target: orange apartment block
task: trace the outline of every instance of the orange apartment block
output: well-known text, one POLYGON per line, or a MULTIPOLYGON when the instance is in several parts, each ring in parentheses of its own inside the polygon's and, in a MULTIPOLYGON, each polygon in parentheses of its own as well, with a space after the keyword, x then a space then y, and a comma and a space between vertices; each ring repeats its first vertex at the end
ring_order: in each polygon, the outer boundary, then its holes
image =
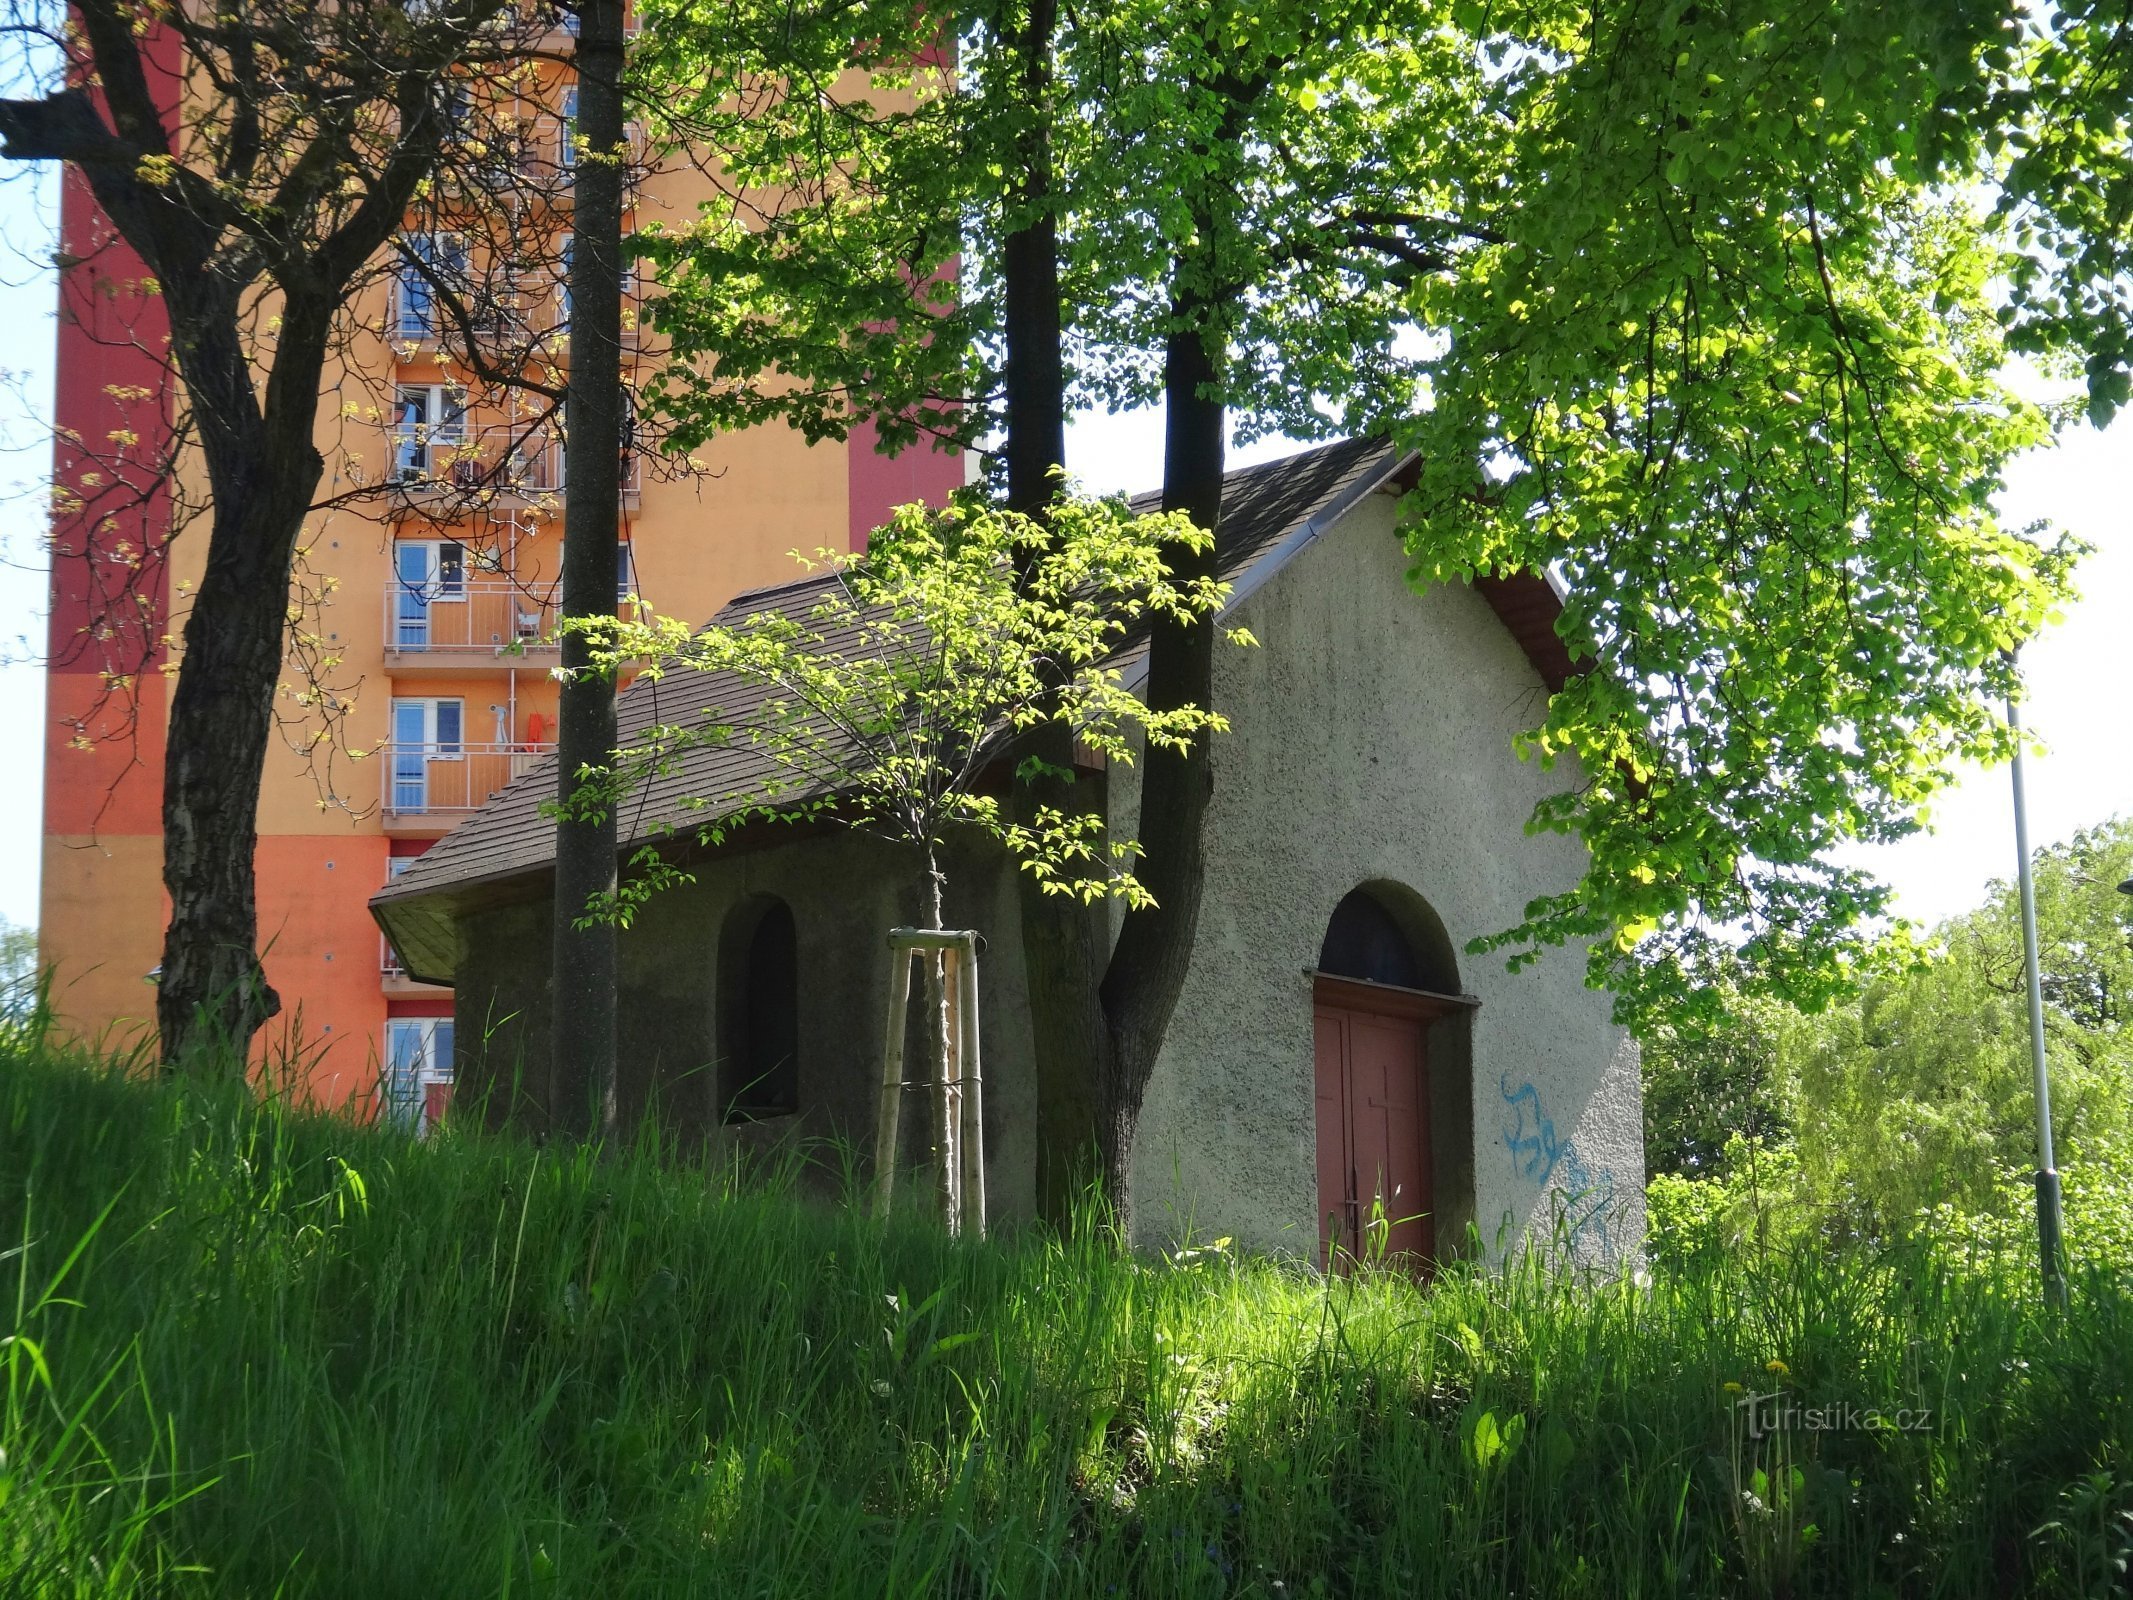
MULTIPOLYGON (((263 1043, 264 1060, 301 1063, 302 1086, 322 1104, 367 1104, 380 1087, 418 1124, 449 1091, 453 995, 397 972, 365 905, 371 893, 553 745, 553 627, 562 533, 562 451, 549 435, 521 426, 512 399, 464 391, 441 359, 436 307, 415 278, 380 283, 358 310, 361 328, 319 409, 328 496, 383 486, 363 503, 314 514, 302 540, 308 658, 293 653, 258 810, 258 917, 266 970, 285 1007, 263 1043)), ((167 330, 140 262, 115 239, 84 185, 69 174, 63 194, 48 718, 44 779, 41 939, 61 1020, 74 1034, 120 1041, 149 1035, 166 902, 161 882, 160 773, 171 654, 204 558, 205 528, 171 538, 171 492, 112 464, 96 442, 171 428, 153 353, 167 330), (100 552, 158 551, 122 586, 101 578, 100 552)), ((812 445, 782 426, 726 437, 697 452, 699 469, 680 476, 632 463, 621 506, 626 553, 617 588, 665 615, 706 618, 737 592, 795 575, 789 552, 855 548, 894 504, 940 500, 964 478, 960 459, 922 450, 886 459, 863 430, 846 445, 812 445)), ((524 120, 529 150, 557 176, 546 226, 567 234, 571 92, 558 76, 524 120)), ((646 174, 635 196, 636 216, 693 214, 702 178, 678 169, 646 174)), ((554 318, 556 359, 568 303, 552 281, 521 296, 523 315, 554 318)), ((462 248, 441 228, 415 240, 426 253, 462 248)), ((181 468, 177 496, 204 489, 181 468)))

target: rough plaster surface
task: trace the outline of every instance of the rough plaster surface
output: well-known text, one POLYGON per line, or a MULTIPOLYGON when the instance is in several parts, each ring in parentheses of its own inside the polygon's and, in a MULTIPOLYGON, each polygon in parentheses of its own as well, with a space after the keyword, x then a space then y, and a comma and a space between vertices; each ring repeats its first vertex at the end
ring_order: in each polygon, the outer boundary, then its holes
MULTIPOLYGON (((868 1166, 874 1140, 890 976, 887 930, 919 919, 915 858, 869 836, 839 832, 697 864, 693 882, 654 895, 620 939, 619 1101, 626 1121, 655 1103, 663 1126, 719 1155, 761 1150, 788 1140, 810 1141, 825 1179, 844 1168, 844 1149, 868 1166), (780 897, 793 911, 800 972, 799 1115, 729 1128, 717 1126, 721 950, 729 913, 760 894, 780 897)), ((987 942, 979 962, 990 1199, 1003 1219, 1034 1210, 1034 1089, 1014 887, 1007 864, 990 850, 948 853, 947 921, 981 929, 987 942)), ((517 1073, 538 1082, 547 1062, 546 956, 549 900, 544 898, 466 919, 457 1006, 460 1017, 487 1019, 458 1038, 459 1074, 463 1094, 517 1073)), ((924 1094, 910 1093, 903 1106, 900 1146, 907 1165, 925 1160, 930 1116, 924 1094)), ((920 1074, 916 1029, 908 1036, 908 1077, 920 1074)), ((906 1183, 904 1199, 924 1204, 923 1184, 906 1183)))
MULTIPOLYGON (((1369 882, 1400 884, 1428 903, 1456 948, 1514 923, 1530 898, 1572 885, 1582 868, 1581 846, 1562 836, 1525 834, 1534 803, 1565 779, 1516 758, 1513 737, 1538 719, 1546 689, 1484 600, 1460 585, 1411 591, 1390 497, 1371 496, 1238 609, 1261 648, 1221 652, 1215 694, 1233 729, 1215 741, 1207 881, 1196 957, 1148 1092, 1133 1172, 1134 1231, 1148 1245, 1212 1231, 1254 1248, 1309 1255, 1317 1249, 1311 978, 1328 919, 1346 893, 1369 882)), ((1564 1216, 1563 1239, 1580 1259, 1612 1259, 1642 1239, 1641 1103, 1634 1046, 1609 1020, 1609 998, 1583 987, 1581 951, 1556 952, 1519 975, 1460 950, 1456 986, 1483 1002, 1468 1024, 1472 1217, 1492 1257, 1564 1216)), ((1464 1232, 1460 1195, 1438 1195, 1440 1249, 1464 1232)), ((1457 1051, 1431 1038, 1433 1068, 1457 1070, 1457 1051)))
MULTIPOLYGON (((1511 925, 1528 899, 1573 883, 1583 861, 1576 841, 1523 832, 1534 803, 1563 777, 1516 760, 1511 740, 1538 717, 1545 688, 1486 603, 1462 586, 1410 591, 1389 498, 1372 496, 1239 608, 1262 647, 1221 653, 1216 695, 1234 730, 1216 740, 1206 891, 1196 958, 1147 1096, 1132 1180, 1135 1235, 1146 1245, 1224 1234, 1251 1248, 1311 1256, 1317 1243, 1311 977, 1328 919, 1344 895, 1367 882, 1424 901, 1446 933, 1437 984, 1480 997, 1479 1011, 1430 1031, 1439 1249, 1457 1248, 1472 1223, 1492 1258, 1526 1240, 1559 1238, 1579 1260, 1608 1263, 1635 1249, 1642 1235, 1641 1105, 1635 1048, 1608 1020, 1608 997, 1584 989, 1580 952, 1559 952, 1514 977, 1496 960, 1457 953, 1467 939, 1511 925)), ((909 854, 864 836, 833 833, 699 863, 693 883, 658 895, 621 939, 623 1108, 657 1104, 664 1122, 726 1154, 791 1138, 838 1140, 870 1160, 889 978, 886 930, 918 919, 916 866, 909 854), (733 908, 762 893, 782 897, 794 912, 801 970, 800 1115, 732 1130, 714 1127, 721 939, 733 908)), ((1013 868, 998 852, 976 847, 951 853, 948 922, 979 928, 989 1184, 995 1217, 1005 1222, 1034 1210, 1035 1087, 1013 868)), ((461 1080, 470 1087, 520 1067, 533 1082, 546 1066, 546 899, 467 918, 459 994, 461 1080)), ((904 1101, 903 1160, 924 1161, 927 1104, 915 1093, 904 1101)), ((1136 810, 1135 768, 1110 773, 1113 815, 1136 810)), ((924 1203, 922 1182, 903 1188, 908 1203, 924 1203)))

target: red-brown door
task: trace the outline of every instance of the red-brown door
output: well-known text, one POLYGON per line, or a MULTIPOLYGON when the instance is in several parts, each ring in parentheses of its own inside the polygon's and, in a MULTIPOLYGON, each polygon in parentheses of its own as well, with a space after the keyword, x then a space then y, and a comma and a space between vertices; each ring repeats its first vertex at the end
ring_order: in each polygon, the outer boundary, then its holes
POLYGON ((1434 1249, 1425 1040, 1427 1009, 1401 990, 1373 996, 1368 985, 1320 978, 1315 1003, 1315 1066, 1321 1259, 1338 1271, 1358 1257, 1382 1253, 1422 1268, 1434 1249))

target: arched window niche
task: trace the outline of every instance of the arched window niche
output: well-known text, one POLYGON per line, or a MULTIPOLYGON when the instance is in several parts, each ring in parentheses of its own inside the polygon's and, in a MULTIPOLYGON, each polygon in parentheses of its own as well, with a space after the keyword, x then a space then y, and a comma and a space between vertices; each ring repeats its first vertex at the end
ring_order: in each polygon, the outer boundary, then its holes
POLYGON ((1332 911, 1321 948, 1317 969, 1326 975, 1445 994, 1461 992, 1455 950, 1439 916, 1418 893, 1392 881, 1376 880, 1352 889, 1332 911))
POLYGON ((1364 1148, 1389 1138, 1421 1142, 1419 1178, 1427 1197, 1398 1201, 1410 1221, 1394 1228, 1390 1242, 1420 1270, 1466 1250, 1474 1220, 1473 1081, 1474 1001, 1464 998, 1455 945, 1440 916, 1422 895, 1395 880, 1369 880, 1345 894, 1328 917, 1314 976, 1321 1260, 1338 1268, 1345 1253, 1366 1250, 1369 1194, 1387 1159, 1364 1148), (1411 1093, 1426 1111, 1410 1134, 1387 1131, 1387 1103, 1409 1101, 1410 1091, 1393 1092, 1385 1063, 1410 1051, 1418 1079, 1411 1093), (1397 1043, 1402 1029, 1420 1031, 1410 1046, 1397 1043))
POLYGON ((793 1115, 799 1110, 799 1026, 797 937, 791 908, 772 895, 750 895, 727 913, 719 944, 718 1090, 720 1120, 731 1125, 793 1115))

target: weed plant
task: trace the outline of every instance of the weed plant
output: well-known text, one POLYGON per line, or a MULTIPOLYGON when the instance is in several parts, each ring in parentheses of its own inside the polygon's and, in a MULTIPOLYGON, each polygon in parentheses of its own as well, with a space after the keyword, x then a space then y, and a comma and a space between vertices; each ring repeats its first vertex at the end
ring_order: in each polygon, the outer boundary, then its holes
POLYGON ((0 1594, 389 1596, 1530 1596, 2122 1594, 2133 1533, 2133 1304, 2124 1263, 2085 1267, 2065 1313, 2047 1311, 2018 1260, 1922 1238, 1845 1251, 1743 1247, 1683 1257, 1655 1277, 1449 1266, 1425 1289, 1390 1271, 1334 1279, 1211 1244, 1158 1260, 1122 1252, 1094 1212, 1065 1237, 1034 1227, 982 1245, 803 1195, 791 1169, 749 1176, 674 1163, 646 1144, 604 1155, 450 1131, 424 1142, 195 1085, 135 1081, 52 1047, 30 1026, 0 1036, 0 1248, 7 1248, 0 1481, 0 1594))

